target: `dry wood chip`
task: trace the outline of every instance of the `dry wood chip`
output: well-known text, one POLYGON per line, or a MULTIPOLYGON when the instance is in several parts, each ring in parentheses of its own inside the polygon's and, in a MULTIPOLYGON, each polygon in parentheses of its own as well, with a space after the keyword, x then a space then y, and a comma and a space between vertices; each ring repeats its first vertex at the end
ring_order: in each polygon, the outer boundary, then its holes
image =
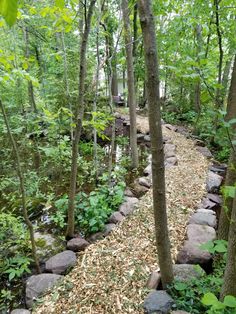
MULTIPOLYGON (((74 313, 81 314, 108 314, 143 313, 142 306, 143 301, 148 292, 145 286, 150 273, 159 269, 154 234, 154 224, 152 208, 152 191, 150 190, 140 201, 135 213, 128 217, 106 238, 88 247, 85 252, 79 254, 77 264, 71 272, 66 276, 64 284, 45 296, 44 303, 37 307, 33 313, 44 314, 70 314, 74 313), (68 291, 66 282, 72 283, 72 289, 68 291), (60 294, 54 301, 53 297, 56 291, 60 294)), ((178 165, 167 169, 166 176, 168 217, 172 255, 174 261, 178 251, 183 243, 185 236, 186 226, 189 216, 203 197, 205 193, 205 183, 208 166, 208 161, 195 149, 193 141, 163 127, 165 136, 170 137, 177 148, 176 155, 178 159, 178 165)), ((147 118, 137 117, 138 128, 144 132, 149 130, 147 118)))

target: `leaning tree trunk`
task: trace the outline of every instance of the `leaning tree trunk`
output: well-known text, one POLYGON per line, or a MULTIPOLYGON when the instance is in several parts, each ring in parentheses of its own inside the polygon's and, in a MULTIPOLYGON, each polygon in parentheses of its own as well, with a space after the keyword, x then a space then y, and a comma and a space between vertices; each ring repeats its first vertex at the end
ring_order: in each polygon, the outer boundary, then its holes
MULTIPOLYGON (((233 198, 227 198, 221 212, 219 223, 218 234, 218 238, 221 239, 228 240, 229 227, 230 227, 231 212, 233 205, 233 198)), ((232 75, 231 83, 229 93, 227 105, 226 121, 230 121, 231 119, 236 118, 236 56, 235 54, 234 65, 232 75)), ((230 158, 226 177, 225 186, 234 186, 236 182, 236 156, 235 151, 236 147, 233 147, 230 158)), ((236 128, 235 124, 232 125, 235 133, 236 128)))
POLYGON ((32 255, 35 263, 36 269, 38 273, 41 273, 39 262, 37 257, 35 240, 34 235, 34 229, 32 224, 29 218, 26 203, 26 196, 24 178, 22 170, 21 165, 18 149, 10 128, 8 120, 3 103, 2 103, 0 99, 0 107, 2 111, 3 117, 7 130, 15 157, 16 161, 16 167, 18 176, 20 183, 20 189, 22 202, 23 216, 27 227, 29 231, 32 250, 32 255))
POLYGON ((130 23, 129 15, 128 0, 122 0, 122 9, 124 25, 124 35, 125 39, 126 57, 127 66, 128 88, 128 103, 129 107, 130 125, 130 136, 131 158, 131 168, 138 168, 138 160, 137 137, 136 114, 136 106, 135 83, 134 76, 133 55, 132 38, 131 34, 130 23))
POLYGON ((146 71, 147 71, 147 88, 149 119, 151 141, 152 159, 153 197, 153 202, 155 222, 155 231, 159 262, 162 279, 162 284, 164 288, 173 281, 173 274, 172 261, 170 249, 170 242, 168 232, 165 190, 165 178, 164 155, 161 121, 159 85, 159 70, 158 66, 156 37, 154 20, 151 9, 151 0, 138 0, 138 6, 144 43, 146 71))
POLYGON ((86 55, 88 39, 89 34, 90 30, 92 16, 96 0, 91 0, 86 18, 84 31, 81 35, 80 63, 79 68, 79 88, 78 103, 76 107, 74 118, 75 118, 76 126, 73 139, 72 146, 72 159, 70 181, 70 185, 68 207, 68 217, 66 235, 67 238, 70 238, 74 236, 74 227, 75 223, 74 220, 75 196, 76 190, 77 172, 78 146, 81 134, 82 128, 82 124, 84 113, 84 98, 85 88, 86 66, 86 55))
POLYGON ((231 219, 229 230, 228 245, 227 258, 227 262, 225 271, 224 275, 223 286, 221 292, 221 300, 222 298, 223 300, 226 295, 231 295, 236 297, 236 195, 233 201, 233 205, 231 219))

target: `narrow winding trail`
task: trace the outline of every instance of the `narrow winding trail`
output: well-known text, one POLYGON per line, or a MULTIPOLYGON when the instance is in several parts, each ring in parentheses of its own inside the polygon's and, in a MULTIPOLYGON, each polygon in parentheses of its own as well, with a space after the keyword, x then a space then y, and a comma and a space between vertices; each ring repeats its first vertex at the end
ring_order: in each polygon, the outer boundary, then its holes
MULTIPOLYGON (((35 309, 33 313, 56 314, 110 314, 143 313, 142 303, 148 292, 145 285, 151 271, 158 269, 157 259, 154 236, 154 225, 152 207, 152 191, 150 190, 140 201, 136 211, 122 222, 113 233, 103 240, 89 246, 85 252, 79 254, 77 265, 66 277, 65 283, 44 298, 44 303, 35 309)), ((167 169, 166 174, 167 198, 169 226, 172 249, 173 261, 185 237, 185 228, 190 214, 205 194, 205 184, 208 165, 208 161, 195 149, 193 141, 163 127, 164 135, 170 137, 177 148, 178 165, 167 169)), ((143 129, 148 121, 139 119, 143 129)))

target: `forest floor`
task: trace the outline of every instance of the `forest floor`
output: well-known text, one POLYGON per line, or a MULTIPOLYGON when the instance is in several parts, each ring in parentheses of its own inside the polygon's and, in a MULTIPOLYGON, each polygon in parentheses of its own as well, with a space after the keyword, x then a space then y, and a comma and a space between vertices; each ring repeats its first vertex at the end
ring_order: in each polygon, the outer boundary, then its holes
MULTIPOLYGON (((143 301, 148 292, 146 285, 147 280, 151 272, 158 269, 157 255, 154 234, 154 223, 152 207, 152 189, 142 197, 135 212, 124 220, 108 237, 89 246, 86 251, 78 254, 77 264, 65 278, 65 282, 60 287, 56 288, 44 298, 44 303, 38 306, 33 313, 44 314, 60 314, 64 313, 69 314, 75 313, 80 314, 110 314, 143 313, 142 306, 143 301)), ((174 260, 184 240, 186 227, 189 216, 205 194, 205 184, 209 163, 196 149, 192 140, 186 138, 182 135, 167 129, 163 126, 164 135, 169 136, 177 148, 176 154, 179 165, 166 169, 166 178, 168 218, 173 261, 174 260)), ((139 116, 136 121, 146 130, 148 126, 147 118, 139 116)))

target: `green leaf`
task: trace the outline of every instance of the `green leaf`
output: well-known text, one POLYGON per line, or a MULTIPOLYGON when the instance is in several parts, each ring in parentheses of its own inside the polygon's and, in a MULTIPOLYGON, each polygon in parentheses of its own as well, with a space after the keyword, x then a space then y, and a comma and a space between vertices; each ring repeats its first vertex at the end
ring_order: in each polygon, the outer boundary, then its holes
POLYGON ((236 308, 236 298, 234 296, 228 295, 229 296, 225 296, 223 303, 227 306, 232 308, 236 308))
POLYGON ((187 286, 185 283, 181 282, 177 282, 174 284, 174 288, 178 291, 181 291, 186 290, 187 286))
POLYGON ((210 293, 206 293, 201 300, 201 302, 205 305, 209 306, 214 305, 218 302, 219 302, 218 300, 214 294, 209 292, 210 293))
POLYGON ((8 25, 11 26, 16 22, 17 14, 17 0, 0 0, 0 13, 5 19, 8 25))
POLYGON ((55 0, 55 6, 56 6, 62 9, 63 8, 65 7, 65 1, 63 0, 55 0))

